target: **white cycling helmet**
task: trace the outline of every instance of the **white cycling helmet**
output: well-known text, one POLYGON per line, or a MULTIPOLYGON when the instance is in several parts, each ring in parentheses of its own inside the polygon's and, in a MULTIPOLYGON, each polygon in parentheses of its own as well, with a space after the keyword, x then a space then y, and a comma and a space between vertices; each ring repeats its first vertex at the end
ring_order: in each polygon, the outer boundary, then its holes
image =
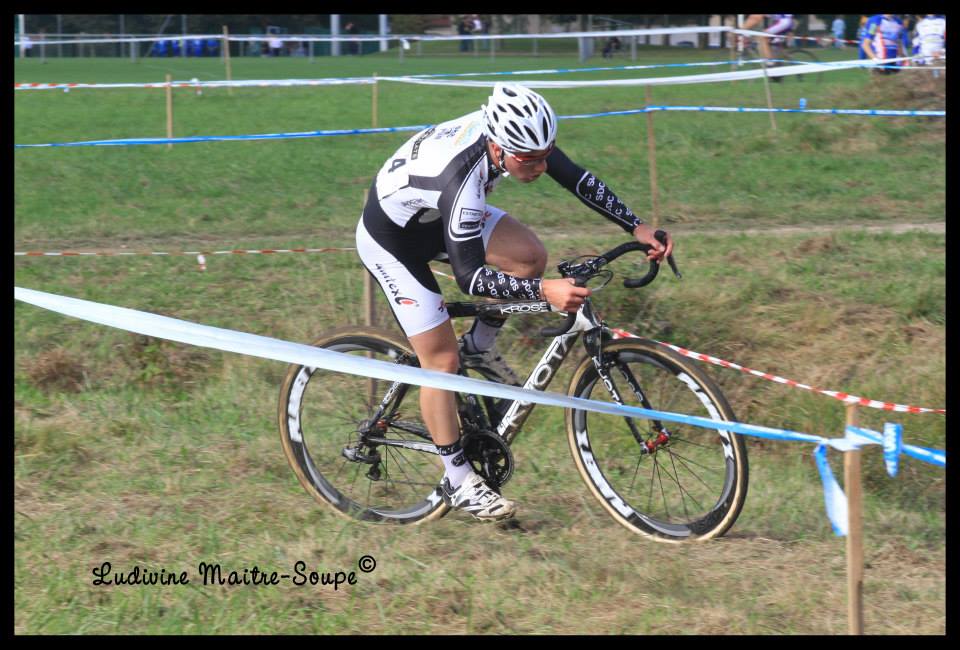
POLYGON ((557 121, 555 113, 543 97, 521 85, 502 83, 496 83, 486 105, 480 106, 484 116, 484 126, 487 137, 507 151, 513 153, 544 150, 552 146, 557 134, 557 121))

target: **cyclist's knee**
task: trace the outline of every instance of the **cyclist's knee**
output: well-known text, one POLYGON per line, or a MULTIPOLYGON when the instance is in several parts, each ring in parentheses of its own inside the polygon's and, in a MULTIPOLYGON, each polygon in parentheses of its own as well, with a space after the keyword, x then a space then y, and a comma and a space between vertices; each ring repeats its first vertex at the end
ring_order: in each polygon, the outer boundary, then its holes
POLYGON ((418 355, 421 368, 431 370, 450 373, 457 373, 460 365, 459 350, 455 344, 452 349, 435 350, 426 355, 418 355))
POLYGON ((421 333, 409 336, 410 342, 418 358, 421 368, 446 372, 456 372, 459 368, 459 351, 456 337, 450 321, 446 320, 436 327, 421 333))
POLYGON ((545 247, 539 239, 536 239, 525 248, 525 254, 518 263, 518 268, 514 274, 521 277, 531 278, 542 277, 545 271, 548 257, 545 247))
POLYGON ((531 236, 524 241, 522 246, 516 246, 511 251, 512 255, 509 261, 504 260, 501 265, 503 270, 512 275, 523 278, 531 278, 542 277, 546 268, 548 255, 545 246, 537 237, 531 236))

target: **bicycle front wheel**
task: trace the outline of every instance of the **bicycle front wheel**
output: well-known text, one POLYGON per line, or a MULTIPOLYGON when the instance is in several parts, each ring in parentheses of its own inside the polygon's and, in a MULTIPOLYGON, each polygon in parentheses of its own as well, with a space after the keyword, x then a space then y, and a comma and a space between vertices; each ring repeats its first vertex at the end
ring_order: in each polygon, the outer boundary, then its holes
MULTIPOLYGON (((434 520, 444 515, 448 509, 441 499, 440 484, 444 470, 426 427, 420 419, 419 387, 329 371, 295 364, 289 367, 281 388, 278 417, 281 441, 285 455, 303 487, 319 502, 331 506, 339 513, 351 518, 375 522, 416 523, 434 520)), ((351 327, 332 331, 314 344, 320 348, 391 362, 417 363, 406 342, 388 332, 372 328, 351 327)))
MULTIPOLYGON (((748 479, 747 452, 741 437, 726 431, 655 420, 634 419, 571 409, 566 414, 569 445, 578 469, 593 494, 615 519, 630 530, 657 541, 676 543, 710 539, 722 535, 734 523, 745 501, 748 479)), ((666 347, 645 339, 622 339, 604 344, 603 359, 612 386, 602 382, 591 357, 587 357, 576 370, 570 384, 570 394, 579 397, 612 402, 614 390, 623 404, 723 421, 735 421, 733 411, 714 382, 702 371, 666 347)))

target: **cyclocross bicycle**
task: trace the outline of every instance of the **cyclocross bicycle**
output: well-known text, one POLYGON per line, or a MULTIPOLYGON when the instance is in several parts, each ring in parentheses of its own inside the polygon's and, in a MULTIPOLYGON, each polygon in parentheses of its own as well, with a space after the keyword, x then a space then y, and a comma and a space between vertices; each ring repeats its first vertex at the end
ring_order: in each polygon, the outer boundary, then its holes
MULTIPOLYGON (((349 517, 370 522, 418 523, 436 520, 449 511, 441 497, 442 461, 420 416, 418 386, 354 376, 293 364, 286 373, 279 398, 279 427, 284 453, 303 487, 320 502, 349 517)), ((726 431, 569 409, 565 413, 567 437, 577 469, 592 493, 612 517, 632 531, 658 541, 679 542, 710 539, 722 535, 734 523, 745 501, 748 481, 747 452, 741 437, 726 431)), ((731 422, 736 417, 717 385, 699 368, 663 345, 643 338, 615 339, 588 299, 578 312, 569 314, 563 325, 540 330, 552 340, 522 386, 545 391, 582 333, 585 351, 567 387, 568 395, 731 422)), ((457 400, 464 450, 474 469, 497 491, 510 479, 515 469, 511 447, 535 404, 458 393, 457 400)), ((329 331, 314 344, 325 349, 418 367, 417 359, 403 336, 376 328, 352 326, 329 331)), ((560 274, 582 286, 598 277, 602 289, 614 275, 604 267, 625 253, 650 249, 634 240, 601 255, 559 263, 560 274)), ((461 302, 447 304, 451 318, 549 313, 553 309, 547 301, 461 302)), ((660 265, 653 261, 644 278, 623 280, 626 287, 643 287, 656 277, 660 265)), ((487 380, 501 380, 493 370, 478 370, 487 380)), ((669 263, 679 278, 674 261, 669 263)))
MULTIPOLYGON (((820 63, 820 59, 811 51, 800 47, 787 48, 783 37, 771 39, 771 54, 773 65, 778 66, 786 64, 801 64, 820 63)), ((757 59, 762 56, 757 43, 754 39, 748 39, 739 55, 740 62, 749 59, 757 59)), ((816 82, 821 81, 822 73, 818 72, 774 78, 778 80, 786 78, 800 81, 807 79, 816 82)))

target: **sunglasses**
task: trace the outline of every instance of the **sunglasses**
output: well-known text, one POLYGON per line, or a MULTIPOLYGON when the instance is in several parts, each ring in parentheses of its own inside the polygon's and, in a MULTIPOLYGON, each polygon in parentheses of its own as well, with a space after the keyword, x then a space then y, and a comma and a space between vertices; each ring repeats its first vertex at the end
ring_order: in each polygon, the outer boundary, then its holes
POLYGON ((534 157, 535 156, 524 156, 511 153, 508 153, 512 158, 522 165, 527 166, 534 166, 546 160, 549 156, 553 149, 553 145, 550 145, 546 154, 534 157))

